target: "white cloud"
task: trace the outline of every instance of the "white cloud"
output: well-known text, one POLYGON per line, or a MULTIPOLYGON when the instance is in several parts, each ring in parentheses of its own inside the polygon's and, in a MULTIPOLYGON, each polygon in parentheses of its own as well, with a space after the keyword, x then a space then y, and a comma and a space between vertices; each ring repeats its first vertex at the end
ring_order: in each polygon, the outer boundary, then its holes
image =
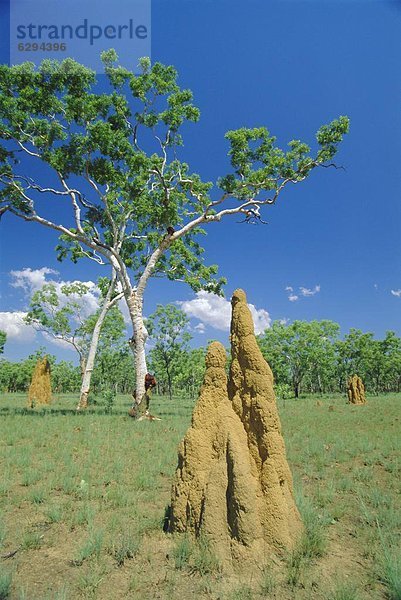
POLYGON ((99 308, 99 303, 100 291, 95 282, 90 280, 81 282, 75 281, 59 281, 53 278, 46 277, 49 275, 59 275, 58 271, 47 267, 39 269, 24 268, 18 271, 11 271, 10 274, 12 278, 11 285, 12 287, 24 289, 27 301, 33 293, 42 288, 44 284, 49 283, 54 285, 60 302, 60 306, 64 306, 71 299, 76 300, 81 307, 82 318, 85 318, 94 313, 99 308), (82 297, 78 295, 72 295, 68 297, 63 294, 61 289, 65 284, 82 283, 86 285, 88 290, 82 297))
POLYGON ((300 292, 294 293, 294 288, 291 286, 285 286, 285 290, 288 294, 288 300, 291 302, 295 302, 299 300, 300 296, 305 297, 310 297, 315 295, 315 294, 319 293, 321 288, 320 285, 315 285, 315 288, 307 288, 303 286, 298 287, 299 291, 300 292))
POLYGON ((401 289, 397 289, 399 290, 391 290, 391 294, 397 297, 401 297, 401 289))
POLYGON ((47 281, 46 276, 51 274, 58 275, 59 272, 47 267, 42 267, 44 268, 33 270, 30 268, 26 268, 19 271, 17 270, 9 272, 13 279, 11 283, 12 286, 18 288, 23 288, 28 293, 32 293, 42 287, 47 281))
POLYGON ((0 312, 0 329, 6 332, 8 340, 23 342, 32 342, 36 335, 36 332, 34 328, 28 324, 24 323, 23 319, 26 315, 26 312, 16 311, 14 312, 0 312))
POLYGON ((307 297, 314 296, 315 294, 320 292, 320 285, 316 285, 313 289, 309 289, 301 286, 299 289, 302 296, 307 297))
POLYGON ((271 318, 268 312, 264 309, 258 309, 252 304, 248 304, 250 311, 252 315, 255 327, 255 332, 257 335, 261 333, 266 329, 270 327, 271 323, 271 318))
MULTIPOLYGON (((46 266, 40 269, 23 268, 25 269, 11 271, 11 286, 21 290, 26 304, 27 305, 32 294, 42 288, 44 284, 49 283, 54 284, 61 308, 71 299, 78 302, 80 318, 85 319, 99 308, 100 291, 95 282, 91 281, 61 281, 54 278, 60 273, 46 266), (82 297, 75 294, 68 297, 62 293, 62 287, 74 283, 81 283, 87 286, 88 290, 82 297)), ((0 329, 6 332, 9 340, 28 342, 33 341, 38 331, 35 327, 24 323, 23 318, 27 312, 17 311, 0 312, 0 329)), ((44 331, 40 331, 40 335, 48 342, 65 349, 72 349, 71 344, 62 340, 57 339, 44 331)), ((119 304, 126 323, 130 323, 130 320, 126 303, 122 300, 119 304)))
POLYGON ((199 319, 203 324, 207 324, 217 329, 225 331, 230 328, 231 310, 230 302, 223 298, 214 294, 203 291, 199 291, 193 300, 178 302, 183 310, 189 317, 193 317, 199 319))
MULTIPOLYGON (((201 322, 199 325, 208 325, 219 330, 226 331, 230 329, 231 313, 231 303, 226 299, 211 293, 204 291, 199 291, 193 300, 178 302, 184 312, 190 317, 198 318, 201 322)), ((253 318, 256 334, 260 333, 270 326, 271 320, 269 313, 263 309, 258 309, 252 304, 248 304, 250 310, 253 318)))
POLYGON ((205 333, 205 324, 203 322, 199 322, 194 328, 197 333, 201 334, 205 333))

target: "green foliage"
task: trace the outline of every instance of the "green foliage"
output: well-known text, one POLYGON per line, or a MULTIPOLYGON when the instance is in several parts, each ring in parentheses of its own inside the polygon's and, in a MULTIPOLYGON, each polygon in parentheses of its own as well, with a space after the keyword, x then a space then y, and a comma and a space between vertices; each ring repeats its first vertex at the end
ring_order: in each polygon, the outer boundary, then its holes
POLYGON ((349 121, 347 117, 341 117, 318 130, 316 137, 319 145, 319 150, 315 156, 311 156, 311 150, 308 145, 298 140, 291 141, 288 145, 290 149, 286 152, 275 146, 276 138, 270 135, 266 128, 244 128, 227 132, 226 137, 230 143, 229 157, 236 174, 230 174, 220 179, 219 185, 227 193, 241 199, 258 196, 260 193, 273 191, 276 195, 280 184, 286 181, 301 181, 306 178, 313 169, 332 159, 336 154, 337 146, 349 129, 349 121))
POLYGON ((173 379, 173 384, 175 393, 183 392, 193 400, 197 399, 200 387, 203 381, 205 369, 205 348, 186 349, 181 353, 180 360, 176 373, 173 379))
POLYGON ((7 336, 6 332, 0 330, 0 354, 3 354, 4 352, 4 347, 6 342, 7 336))
POLYGON ((272 327, 258 337, 258 342, 264 356, 271 366, 274 375, 277 397, 285 399, 288 395, 287 390, 290 385, 296 398, 302 389, 309 392, 322 394, 335 391, 345 391, 348 378, 355 373, 361 376, 367 390, 377 394, 384 391, 399 391, 401 387, 401 340, 393 331, 387 331, 383 340, 375 340, 372 333, 364 333, 353 328, 342 340, 338 339, 339 325, 330 321, 295 321, 289 325, 278 322, 273 323, 272 327))
POLYGON ((188 344, 192 337, 186 329, 188 328, 189 320, 183 311, 172 304, 158 305, 156 310, 147 320, 146 324, 151 340, 155 343, 150 352, 150 361, 151 367, 155 372, 160 381, 166 383, 170 399, 172 398, 173 384, 178 375, 182 370, 182 365, 186 362, 185 357, 188 350, 188 344))
POLYGON ((331 321, 313 321, 309 322, 296 320, 290 326, 278 321, 274 322, 271 328, 266 330, 258 339, 261 350, 264 356, 269 363, 275 376, 276 382, 292 384, 295 396, 299 397, 300 386, 308 372, 313 373, 318 382, 319 387, 322 388, 322 381, 327 375, 333 365, 334 357, 333 341, 339 333, 339 326, 331 321))
POLYGON ((33 293, 28 312, 25 318, 25 322, 34 325, 51 334, 56 339, 61 339, 76 347, 79 353, 83 355, 84 338, 81 343, 81 330, 83 319, 82 314, 83 303, 78 301, 89 292, 89 286, 77 282, 70 285, 65 285, 60 288, 61 294, 58 294, 55 284, 50 283, 44 284, 42 288, 33 293))
MULTIPOLYGON (((131 393, 135 386, 135 373, 132 354, 127 346, 106 347, 101 344, 101 348, 92 378, 92 389, 95 394, 112 387, 120 393, 131 393)), ((0 361, 0 392, 26 392, 30 384, 33 370, 38 359, 43 357, 46 353, 44 349, 37 353, 33 354, 26 359, 15 363, 4 359, 0 361)), ((81 383, 81 370, 71 362, 63 360, 57 363, 54 356, 50 356, 52 391, 57 393, 79 392, 81 383)))
POLYGON ((396 336, 394 332, 387 331, 384 340, 375 340, 372 333, 364 333, 360 330, 351 329, 344 339, 338 342, 336 348, 339 374, 343 387, 350 375, 357 373, 361 376, 367 387, 377 394, 389 385, 390 389, 398 389, 401 383, 401 339, 396 336))
POLYGON ((79 390, 81 382, 81 375, 79 367, 74 366, 72 362, 63 360, 52 365, 51 376, 52 390, 57 393, 62 393, 75 392, 79 390))
POLYGON ((47 353, 45 348, 42 347, 34 353, 28 356, 28 358, 18 363, 14 363, 3 359, 0 362, 0 391, 13 392, 26 391, 30 384, 33 370, 35 367, 38 360, 47 356, 52 370, 55 363, 55 357, 47 353))
POLYGON ((193 103, 192 91, 179 87, 175 68, 144 58, 139 61, 140 74, 136 74, 120 65, 115 50, 107 50, 101 55, 108 84, 99 90, 94 72, 70 58, 60 61, 44 60, 37 69, 33 63, 0 67, 0 137, 6 144, 0 148, 0 207, 26 220, 43 223, 42 215, 38 215, 37 197, 62 199, 73 205, 73 224, 59 225, 46 221, 61 234, 57 250, 60 261, 68 256, 75 262, 85 256, 101 263, 110 260, 110 253, 118 256, 123 282, 128 267, 136 280, 162 275, 172 280, 183 280, 195 291, 203 289, 220 293, 225 280, 216 278, 217 266, 204 264, 200 235, 206 234, 203 226, 237 210, 258 219, 260 206, 274 203, 285 185, 302 181, 317 167, 329 165, 349 127, 348 118, 343 116, 318 129, 316 151, 300 140, 292 140, 285 151, 279 148, 266 128, 243 128, 227 132, 232 171, 214 182, 206 182, 178 157, 177 149, 182 143, 181 132, 185 124, 198 121, 201 113, 193 103), (47 164, 61 184, 55 188, 45 188, 25 175, 19 159, 21 151, 29 161, 47 164), (220 199, 213 201, 212 187, 223 193, 220 199), (234 204, 226 210, 221 203, 230 198, 234 204), (86 194, 89 186, 93 195, 86 194))
MULTIPOLYGON (((96 93, 96 79, 92 71, 70 59, 61 62, 44 60, 37 70, 31 62, 15 67, 0 66, 0 101, 1 138, 21 149, 20 144, 35 148, 29 158, 36 158, 46 163, 65 181, 74 176, 91 183, 100 191, 99 203, 87 199, 82 189, 75 191, 82 213, 82 225, 69 230, 73 234, 79 233, 79 239, 73 240, 68 233, 62 233, 58 250, 60 260, 69 255, 75 261, 88 253, 81 245, 91 246, 94 239, 107 246, 115 244, 117 231, 123 231, 120 252, 126 265, 139 276, 145 263, 148 250, 157 248, 166 234, 167 227, 178 228, 189 215, 203 211, 210 202, 208 194, 211 184, 202 182, 198 175, 189 173, 188 165, 175 159, 174 147, 183 143, 179 131, 184 122, 199 120, 199 111, 192 103, 192 91, 179 88, 175 68, 157 63, 151 65, 149 59, 140 59, 141 74, 136 75, 120 66, 115 52, 111 50, 102 54, 109 87, 108 92, 96 93), (146 129, 152 134, 154 143, 146 153, 139 144, 138 137, 140 130, 144 138, 148 136, 146 129), (166 181, 170 188, 166 197, 166 181)), ((217 291, 224 281, 212 279, 218 268, 204 266, 201 255, 203 251, 194 238, 202 231, 198 228, 174 242, 159 262, 156 272, 162 272, 171 279, 183 278, 196 289, 203 285, 217 291)), ((12 152, 4 148, 0 157, 3 163, 0 178, 3 185, 0 196, 9 209, 20 216, 31 216, 34 212, 35 199, 26 194, 28 181, 18 175, 18 162, 12 152)))
POLYGON ((107 347, 101 347, 101 351, 98 354, 93 375, 91 384, 92 390, 96 393, 112 388, 120 393, 131 394, 135 387, 135 371, 132 353, 127 344, 123 345, 119 344, 118 345, 107 347))
MULTIPOLYGON (((100 309, 86 317, 84 313, 85 307, 84 297, 90 290, 89 286, 77 281, 70 284, 61 285, 59 294, 54 283, 44 284, 42 288, 33 293, 25 320, 28 324, 32 324, 39 329, 47 332, 57 339, 63 340, 72 346, 79 353, 80 361, 84 361, 88 353, 94 329, 99 315, 100 309)), ((99 351, 105 350, 121 340, 125 327, 123 317, 117 306, 113 306, 108 312, 102 326, 99 351)), ((104 292, 104 279, 99 283, 104 292)))
MULTIPOLYGON (((277 398, 284 401, 294 394, 294 374, 302 374, 301 383, 304 392, 317 392, 323 395, 335 391, 344 392, 348 376, 356 372, 361 376, 368 390, 375 393, 382 392, 399 391, 401 387, 401 339, 389 330, 383 340, 375 340, 372 335, 353 330, 341 340, 336 339, 338 324, 324 321, 320 322, 297 322, 296 327, 276 323, 257 338, 262 352, 273 370, 277 398)), ((148 327, 154 337, 154 345, 150 352, 150 369, 155 373, 160 393, 168 390, 167 366, 169 371, 172 392, 196 399, 203 380, 205 348, 189 348, 190 333, 186 331, 187 319, 176 306, 160 307, 148 321, 148 327), (163 316, 160 323, 157 314, 163 316)), ((91 389, 96 394, 111 389, 115 392, 131 394, 135 386, 135 372, 132 354, 127 345, 119 341, 112 332, 118 330, 122 320, 121 314, 113 308, 110 312, 110 335, 106 324, 104 336, 100 342, 98 357, 93 374, 91 389), (116 318, 116 326, 112 321, 116 318)), ((43 349, 16 364, 4 359, 0 360, 0 390, 7 392, 22 392, 28 389, 35 363, 47 353, 43 349)), ((66 361, 55 362, 55 356, 50 356, 53 393, 79 392, 81 376, 79 368, 66 361)))
POLYGON ((285 400, 291 397, 292 395, 292 391, 291 386, 286 383, 276 383, 274 387, 275 392, 277 400, 278 399, 285 400))
POLYGON ((104 400, 105 410, 106 414, 111 414, 113 409, 114 401, 115 403, 116 394, 113 390, 109 389, 110 390, 105 390, 102 395, 104 400))

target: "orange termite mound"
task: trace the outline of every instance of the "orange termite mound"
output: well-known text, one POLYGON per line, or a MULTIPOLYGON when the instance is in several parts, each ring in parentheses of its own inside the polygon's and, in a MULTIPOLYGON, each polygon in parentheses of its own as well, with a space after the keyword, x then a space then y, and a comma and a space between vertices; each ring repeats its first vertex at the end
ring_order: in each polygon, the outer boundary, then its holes
POLYGON ((348 402, 357 405, 361 405, 366 403, 365 388, 361 378, 356 374, 350 377, 348 381, 347 388, 348 402))
POLYGON ((33 373, 31 382, 28 393, 28 405, 31 409, 38 405, 50 404, 51 400, 51 389, 50 366, 48 359, 46 357, 38 360, 33 373))
POLYGON ((224 347, 216 341, 210 345, 206 357, 206 371, 203 385, 193 415, 191 425, 179 447, 178 464, 173 485, 170 512, 169 531, 192 532, 197 536, 203 535, 222 564, 244 559, 260 563, 268 557, 293 547, 302 531, 302 525, 294 499, 291 473, 286 458, 284 442, 273 389, 273 376, 257 345, 252 317, 246 302, 246 294, 241 290, 235 290, 232 300, 231 343, 232 359, 228 381, 225 370, 226 356, 224 347))

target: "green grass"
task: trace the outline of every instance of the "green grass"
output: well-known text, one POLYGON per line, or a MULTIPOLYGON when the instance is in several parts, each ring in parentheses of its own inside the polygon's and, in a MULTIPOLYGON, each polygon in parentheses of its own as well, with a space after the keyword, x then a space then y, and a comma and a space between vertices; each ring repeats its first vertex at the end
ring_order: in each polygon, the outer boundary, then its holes
POLYGON ((110 555, 114 558, 118 566, 123 566, 126 561, 135 557, 138 553, 140 549, 141 543, 139 537, 132 533, 133 532, 127 532, 116 536, 110 549, 109 550, 110 555))
POLYGON ((189 566, 189 561, 194 551, 194 545, 191 537, 187 535, 183 535, 181 536, 176 536, 177 539, 173 548, 173 556, 175 568, 181 570, 189 566))
POLYGON ((401 475, 401 454, 399 440, 401 394, 369 398, 365 407, 351 407, 340 397, 323 398, 319 407, 315 398, 278 402, 297 501, 305 526, 304 535, 292 554, 264 567, 270 557, 261 557, 261 565, 251 577, 246 565, 240 565, 236 574, 225 575, 205 540, 197 543, 188 536, 163 534, 162 526, 177 460, 177 446, 189 425, 193 403, 184 399, 155 398, 151 410, 163 420, 137 423, 127 416, 131 398, 118 396, 109 415, 102 406, 91 407, 86 413, 75 413, 77 398, 71 395, 59 396, 51 406, 33 412, 25 408, 26 398, 19 394, 0 396, 0 551, 3 556, 18 550, 12 558, 0 561, 0 567, 5 566, 0 579, 1 597, 50 599, 83 598, 139 598, 143 599, 230 598, 274 598, 282 600, 372 600, 401 600, 400 549, 401 520, 399 482, 401 475))
POLYGON ((22 537, 21 545, 23 550, 35 550, 40 548, 43 537, 40 533, 33 531, 27 531, 22 537))
POLYGON ((73 565, 79 566, 83 564, 83 562, 91 557, 99 558, 103 547, 104 537, 104 531, 101 529, 93 529, 89 531, 89 534, 83 545, 80 547, 78 552, 76 556, 73 560, 73 565))
POLYGON ((353 582, 347 582, 339 581, 335 586, 332 591, 328 596, 327 600, 359 600, 360 596, 358 590, 353 582))
POLYGON ((1 573, 0 574, 0 600, 7 600, 10 596, 11 591, 12 575, 10 572, 6 571, 1 573))

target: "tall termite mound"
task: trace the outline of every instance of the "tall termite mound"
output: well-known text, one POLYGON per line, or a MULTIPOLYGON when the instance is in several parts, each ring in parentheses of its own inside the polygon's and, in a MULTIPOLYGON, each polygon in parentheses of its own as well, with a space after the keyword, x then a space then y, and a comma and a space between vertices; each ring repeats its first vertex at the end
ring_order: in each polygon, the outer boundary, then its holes
POLYGON ((348 398, 349 403, 354 404, 360 405, 366 403, 365 388, 361 378, 356 374, 349 378, 347 386, 347 390, 348 398))
POLYGON ((281 425, 278 413, 273 385, 273 375, 259 348, 254 333, 253 319, 246 302, 245 292, 237 289, 232 298, 231 347, 232 358, 228 386, 228 394, 234 410, 240 418, 246 432, 253 473, 257 480, 263 499, 260 516, 266 541, 274 540, 274 545, 287 548, 292 546, 302 528, 299 514, 294 499, 292 477, 286 457, 285 446, 281 431, 281 425))
POLYGON ((193 414, 191 426, 179 448, 178 465, 173 485, 170 518, 170 531, 189 531, 206 537, 215 553, 223 564, 233 559, 248 559, 259 562, 274 553, 292 548, 302 529, 300 518, 293 498, 292 479, 286 458, 283 438, 274 395, 272 374, 257 345, 251 314, 247 306, 245 293, 240 289, 233 294, 231 333, 232 360, 228 383, 225 370, 226 358, 224 347, 216 341, 210 345, 206 357, 206 371, 203 385, 193 414))
POLYGON ((47 356, 42 359, 38 359, 37 363, 33 372, 32 378, 28 393, 28 406, 32 408, 38 405, 50 404, 51 400, 51 387, 50 366, 47 356))

